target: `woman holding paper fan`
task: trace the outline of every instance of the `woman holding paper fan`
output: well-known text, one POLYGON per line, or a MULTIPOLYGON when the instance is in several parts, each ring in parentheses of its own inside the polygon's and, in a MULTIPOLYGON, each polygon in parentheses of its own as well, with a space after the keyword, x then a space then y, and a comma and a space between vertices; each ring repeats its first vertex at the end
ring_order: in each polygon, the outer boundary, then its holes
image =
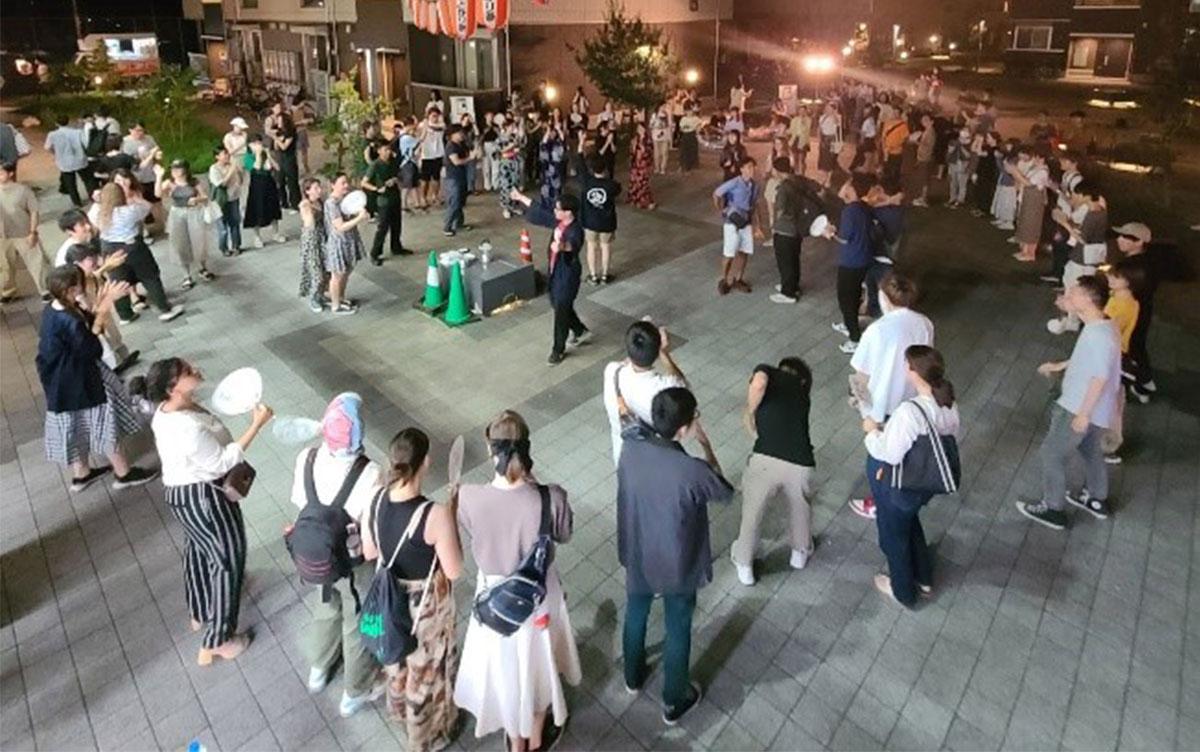
POLYGON ((921 438, 935 432, 932 441, 939 444, 958 434, 959 418, 952 385, 945 377, 945 365, 940 351, 925 345, 911 345, 905 351, 908 382, 917 393, 916 397, 901 404, 882 427, 870 417, 864 419, 865 444, 869 454, 867 470, 875 500, 879 543, 887 559, 889 574, 877 574, 873 582, 880 592, 907 607, 913 607, 919 593, 924 596, 932 594, 932 563, 918 511, 934 496, 932 492, 892 487, 892 475, 921 438))
POLYGON ((455 521, 456 498, 446 505, 431 502, 422 493, 421 487, 430 465, 428 436, 418 428, 405 428, 395 435, 389 447, 389 470, 386 486, 379 491, 363 526, 364 557, 386 566, 408 595, 407 606, 416 641, 416 648, 402 662, 386 666, 388 707, 392 718, 405 726, 408 750, 423 752, 442 749, 450 743, 458 712, 451 693, 458 666, 455 605, 450 583, 462 575, 463 559, 455 521))
MULTIPOLYGON (((454 698, 457 705, 475 716, 475 733, 478 738, 503 729, 513 752, 549 749, 563 729, 568 713, 561 681, 577 686, 582 674, 564 594, 550 548, 545 600, 512 636, 505 637, 473 617, 468 626, 454 698)), ((496 474, 488 485, 464 485, 459 492, 458 522, 471 538, 471 550, 478 567, 478 593, 496 585, 517 570, 538 541, 542 525, 543 491, 549 500, 549 535, 555 543, 566 543, 572 535, 573 517, 564 489, 556 485, 543 486, 533 477, 528 425, 519 414, 506 410, 491 422, 484 433, 496 474)))

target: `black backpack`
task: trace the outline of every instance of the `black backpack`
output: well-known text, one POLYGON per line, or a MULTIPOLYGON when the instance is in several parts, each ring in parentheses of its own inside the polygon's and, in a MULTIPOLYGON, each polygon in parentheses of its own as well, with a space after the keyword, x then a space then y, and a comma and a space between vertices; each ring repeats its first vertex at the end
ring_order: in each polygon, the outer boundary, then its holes
POLYGON ((356 457, 336 496, 329 505, 322 504, 317 494, 313 477, 313 470, 317 449, 312 449, 305 460, 304 481, 307 500, 291 530, 285 536, 286 545, 302 582, 322 586, 322 598, 327 602, 333 584, 340 579, 352 577, 354 567, 362 563, 360 539, 355 528, 352 542, 350 533, 356 524, 343 508, 368 461, 362 454, 356 457))
MULTIPOLYGON (((420 521, 428 515, 432 502, 426 501, 412 512, 409 523, 388 560, 384 561, 382 549, 376 561, 376 569, 363 602, 359 623, 359 633, 363 644, 382 666, 399 664, 417 648, 416 625, 413 620, 407 589, 399 584, 391 571, 400 550, 413 536, 420 521)), ((387 503, 385 487, 377 495, 371 516, 374 539, 378 547, 380 541, 378 522, 381 504, 387 503)), ((416 613, 423 613, 425 601, 438 561, 436 554, 425 581, 416 613)))
POLYGON ((794 176, 783 181, 776 199, 777 212, 784 212, 791 217, 802 237, 808 234, 813 223, 819 216, 829 214, 818 192, 807 179, 800 176, 794 176))
POLYGON ((104 129, 92 127, 87 133, 84 146, 85 155, 92 158, 100 157, 105 153, 106 149, 108 134, 107 129, 104 129))
POLYGON ((516 571, 502 581, 480 593, 476 598, 473 605, 474 616, 479 622, 506 637, 515 633, 532 615, 546 597, 546 577, 549 566, 553 559, 553 546, 551 534, 551 501, 548 487, 539 483, 537 488, 541 497, 541 521, 537 540, 516 571))

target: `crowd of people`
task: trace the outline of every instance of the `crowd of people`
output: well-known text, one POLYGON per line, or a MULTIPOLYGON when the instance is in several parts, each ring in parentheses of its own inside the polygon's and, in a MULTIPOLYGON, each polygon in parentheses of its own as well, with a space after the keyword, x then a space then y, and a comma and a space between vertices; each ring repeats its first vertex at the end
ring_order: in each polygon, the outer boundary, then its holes
MULTIPOLYGON (((93 199, 90 210, 69 209, 58 222, 68 237, 52 266, 39 248, 37 201, 9 163, 0 167, 4 254, 20 253, 46 299, 36 365, 46 397, 45 457, 69 469, 73 493, 112 473, 117 489, 162 478, 167 505, 185 532, 183 580, 192 629, 202 633, 198 665, 237 658, 253 637, 238 626, 248 543, 241 506, 256 477, 246 452, 274 414, 265 404, 254 407, 249 427, 237 438, 196 397, 205 376, 185 358, 163 358, 127 385, 117 375, 136 362, 117 329, 153 304, 167 322, 184 311, 169 298, 148 243, 161 227, 184 274, 179 289, 216 280, 207 263, 210 243, 228 257, 242 253, 242 229, 284 240, 277 226, 285 211, 300 213, 301 294, 314 312, 355 313, 346 282, 359 259, 404 254, 402 217, 444 203, 444 234, 464 232, 467 196, 493 193, 503 213, 549 228, 547 278, 553 320, 552 366, 593 335, 574 309, 581 283, 607 284, 617 218, 616 133, 629 133, 629 203, 653 210, 652 175, 666 172, 675 149, 684 171, 696 166, 697 105, 685 90, 653 112, 624 115, 606 103, 596 116, 580 90, 567 114, 520 107, 446 125, 438 95, 420 118, 399 119, 390 139, 369 123, 360 170, 329 182, 299 175, 307 160, 294 116, 277 103, 256 133, 235 117, 203 182, 180 160, 165 162, 156 141, 137 123, 121 138, 120 126, 96 113, 80 130, 62 122, 47 142, 63 174, 62 191, 82 208, 76 180, 93 199), (121 448, 126 438, 148 428, 154 435, 160 470, 131 466, 121 448), (346 215, 345 199, 357 186, 368 194, 367 206, 346 215), (91 162, 86 145, 97 130, 104 134, 104 153, 91 162), (369 255, 359 229, 373 218, 376 228, 369 255)), ((937 582, 919 513, 934 496, 958 489, 960 417, 932 320, 918 311, 919 286, 904 267, 905 211, 932 204, 945 173, 949 208, 967 206, 1015 233, 1019 262, 1048 257, 1044 278, 1059 287, 1053 334, 1079 333, 1069 358, 1038 369, 1064 377, 1041 448, 1042 494, 1017 502, 1019 512, 1053 529, 1068 525, 1067 504, 1102 519, 1111 515, 1106 463, 1119 462, 1127 395, 1143 403, 1156 391, 1147 346, 1158 274, 1144 223, 1108 227, 1108 202, 1088 176, 1089 136, 1080 122, 1061 140, 1039 120, 1025 143, 1000 138, 995 105, 985 100, 947 116, 934 86, 901 94, 850 82, 837 86, 817 113, 776 101, 766 179, 741 141, 750 90, 739 80, 724 119, 723 180, 711 196, 724 228, 718 294, 753 292, 745 274, 757 241, 774 248, 780 279, 769 301, 794 305, 801 295, 801 251, 806 239, 837 249, 836 289, 851 405, 862 425, 867 497, 849 500, 855 513, 875 520, 887 568, 872 581, 882 595, 908 608, 933 595, 937 582), (1085 459, 1086 485, 1070 488, 1066 468, 1076 452, 1085 459)), ((574 521, 566 489, 535 476, 530 428, 516 411, 499 412, 482 436, 494 473, 489 483, 453 485, 447 503, 433 503, 425 491, 432 442, 420 427, 404 427, 391 440, 382 463, 366 456, 361 396, 343 392, 330 401, 321 421, 321 441, 297 455, 291 498, 299 513, 286 536, 314 618, 302 636, 310 691, 321 692, 342 663, 344 717, 383 697, 414 750, 440 750, 452 741, 461 709, 473 715, 477 737, 501 731, 515 752, 550 749, 560 738, 569 713, 563 687, 583 678, 566 593, 553 562, 554 547, 570 543, 574 521), (477 568, 470 624, 459 646, 452 583, 464 574, 465 547, 477 568)), ((663 721, 675 725, 703 696, 688 672, 697 592, 714 577, 707 505, 729 502, 736 493, 700 421, 700 405, 672 354, 668 330, 645 319, 624 332, 624 358, 604 368, 602 390, 616 470, 617 553, 627 581, 622 643, 625 688, 635 695, 646 687, 648 615, 656 598, 664 607, 663 721)), ((809 434, 812 372, 802 358, 789 355, 750 370, 743 417, 754 444, 740 477, 741 523, 729 555, 741 584, 756 584, 761 524, 771 498, 782 497, 788 507, 790 566, 800 571, 818 552, 810 523, 815 457, 809 434)))

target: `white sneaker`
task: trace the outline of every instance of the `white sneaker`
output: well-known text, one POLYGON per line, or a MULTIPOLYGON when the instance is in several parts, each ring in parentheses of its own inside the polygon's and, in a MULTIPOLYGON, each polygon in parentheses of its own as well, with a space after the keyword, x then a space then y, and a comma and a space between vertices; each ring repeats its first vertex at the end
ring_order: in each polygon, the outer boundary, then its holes
POLYGON ((782 293, 782 286, 781 284, 777 284, 775 285, 774 286, 774 291, 778 293, 782 293))
POLYGON ((774 303, 783 304, 793 304, 797 302, 797 298, 790 297, 780 293, 774 293, 769 296, 769 300, 774 303))
POLYGON ((339 714, 344 718, 349 718, 366 706, 382 697, 386 690, 386 681, 381 680, 368 692, 353 698, 344 691, 339 706, 339 714))
POLYGON ((790 565, 793 569, 800 570, 804 569, 806 566, 811 552, 797 550, 793 550, 790 559, 790 565))
POLYGON ((179 305, 175 305, 169 310, 162 313, 158 317, 160 321, 168 322, 178 317, 184 312, 184 308, 179 305))
POLYGON ((328 682, 328 673, 324 670, 315 667, 310 669, 310 672, 307 683, 307 689, 312 694, 317 694, 324 690, 328 682))
POLYGON ((1049 332, 1056 335, 1062 334, 1065 330, 1063 319, 1058 318, 1047 320, 1046 327, 1049 332))
POLYGON ((260 249, 264 248, 264 244, 261 237, 255 236, 251 242, 251 247, 255 249, 260 249))
POLYGON ((844 336, 849 336, 849 331, 845 324, 840 322, 836 322, 831 324, 831 328, 836 332, 844 336))
POLYGON ((756 584, 756 580, 754 574, 752 565, 745 565, 738 563, 731 555, 731 560, 735 568, 739 582, 745 586, 752 586, 756 584))
POLYGON ((1147 392, 1154 393, 1157 391, 1157 387, 1153 379, 1152 379, 1140 384, 1141 389, 1147 392))
POLYGON ((928 207, 928 204, 926 200, 922 198, 918 198, 912 201, 912 206, 917 207, 928 207))
POLYGON ((281 233, 275 237, 274 242, 277 244, 283 244, 289 241, 288 240, 285 234, 281 233))
POLYGON ((852 354, 856 351, 858 343, 848 340, 839 346, 839 350, 843 353, 848 354, 852 354))

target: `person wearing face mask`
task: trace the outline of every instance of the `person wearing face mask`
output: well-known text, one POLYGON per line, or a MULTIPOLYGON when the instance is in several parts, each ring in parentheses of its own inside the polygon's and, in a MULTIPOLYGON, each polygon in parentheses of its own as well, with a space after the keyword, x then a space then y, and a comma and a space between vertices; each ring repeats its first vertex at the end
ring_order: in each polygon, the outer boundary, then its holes
POLYGON ((624 682, 629 693, 640 693, 649 674, 645 646, 649 612, 655 598, 662 597, 666 632, 663 650, 663 723, 673 726, 702 699, 701 685, 690 680, 689 669, 693 614, 698 590, 712 581, 712 557, 709 535, 708 503, 728 503, 734 491, 722 474, 708 437, 700 425, 696 399, 688 388, 674 387, 660 391, 651 402, 652 424, 636 423, 625 429, 618 467, 617 508, 619 560, 626 573, 627 602, 623 632, 624 682), (704 460, 690 455, 683 449, 682 442, 694 437, 704 451, 704 460))
POLYGON ((161 463, 167 507, 182 526, 185 535, 184 566, 185 595, 193 631, 203 631, 197 662, 199 666, 210 666, 215 658, 230 660, 241 654, 251 642, 250 633, 238 631, 239 605, 245 573, 247 541, 241 505, 229 499, 222 482, 234 468, 245 461, 245 452, 273 415, 271 408, 261 403, 253 408, 250 425, 236 441, 218 418, 196 402, 195 394, 204 377, 194 365, 174 356, 152 364, 146 376, 146 397, 159 405, 150 422, 161 463))
MULTIPOLYGON (((534 613, 512 636, 504 637, 472 617, 463 645, 461 666, 453 695, 458 706, 475 716, 476 738, 503 730, 507 738, 506 751, 527 752, 550 749, 559 738, 568 715, 563 682, 573 686, 581 681, 581 669, 562 584, 552 557, 546 575, 546 597, 534 613)), ((542 525, 543 505, 548 505, 551 541, 559 545, 571 541, 574 517, 565 490, 555 484, 542 484, 534 477, 528 424, 514 411, 504 411, 489 423, 484 435, 495 474, 490 483, 465 485, 459 490, 458 523, 470 538, 472 556, 478 566, 478 592, 495 585, 516 571, 537 542, 542 525)))
POLYGON ((919 595, 927 596, 932 593, 932 560, 919 517, 919 511, 934 495, 929 492, 894 488, 890 486, 890 466, 901 465, 906 455, 922 435, 927 435, 931 427, 940 436, 956 436, 959 429, 959 417, 952 384, 945 378, 945 362, 938 351, 927 345, 911 345, 904 349, 904 378, 915 397, 902 402, 884 426, 868 416, 863 419, 864 441, 868 454, 868 472, 880 492, 876 499, 879 544, 887 560, 888 574, 877 574, 874 579, 876 590, 910 609, 919 595))
MULTIPOLYGON (((906 376, 904 353, 910 345, 933 346, 935 328, 927 317, 911 309, 918 296, 917 286, 903 275, 891 271, 880 281, 878 299, 883 315, 867 327, 851 359, 853 392, 861 398, 856 400, 861 416, 883 426, 904 400, 913 397, 913 388, 906 376)), ((850 505, 852 511, 868 519, 875 519, 875 496, 881 492, 881 486, 868 471, 868 480, 872 494, 863 498, 851 498, 850 505)))

